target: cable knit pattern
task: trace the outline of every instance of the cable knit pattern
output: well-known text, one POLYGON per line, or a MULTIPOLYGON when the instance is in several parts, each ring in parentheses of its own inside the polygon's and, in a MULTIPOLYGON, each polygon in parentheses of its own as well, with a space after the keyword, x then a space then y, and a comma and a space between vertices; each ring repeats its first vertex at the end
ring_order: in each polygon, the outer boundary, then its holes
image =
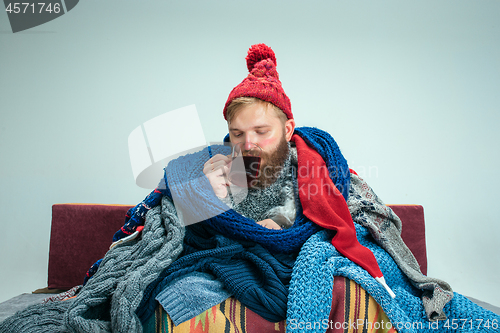
POLYGON ((76 297, 70 300, 33 305, 9 318, 0 324, 0 332, 84 332, 88 333, 101 332, 142 332, 142 325, 135 312, 142 298, 144 290, 157 276, 175 260, 182 250, 182 243, 184 235, 184 227, 177 217, 175 209, 168 197, 163 197, 161 205, 149 210, 146 216, 146 221, 141 240, 136 240, 119 245, 107 252, 97 272, 76 297))
MULTIPOLYGON (((456 293, 451 301, 447 303, 443 310, 448 319, 432 322, 428 320, 423 307, 421 297, 422 292, 413 286, 387 252, 373 242, 373 239, 368 230, 357 224, 356 226, 359 242, 373 251, 386 278, 387 283, 398 296, 393 300, 381 285, 365 271, 336 251, 329 241, 330 237, 327 231, 322 231, 310 238, 303 247, 295 264, 289 291, 287 322, 320 323, 329 318, 332 291, 333 287, 333 276, 344 276, 361 285, 381 306, 395 328, 400 332, 416 333, 421 332, 498 332, 498 327, 494 329, 492 323, 500 324, 500 316, 482 308, 461 295, 456 293), (470 323, 460 330, 449 330, 445 327, 446 323, 458 322, 463 326, 463 320, 472 320, 474 326, 470 328, 470 323), (489 320, 489 329, 483 325, 477 329, 480 319, 484 323, 489 320)), ((302 332, 302 330, 295 330, 293 326, 289 326, 286 332, 302 332)), ((306 332, 325 332, 320 329, 313 329, 306 332)))
POLYGON ((185 248, 189 251, 180 258, 161 274, 159 278, 144 291, 144 298, 137 312, 140 319, 144 322, 153 314, 157 305, 155 298, 170 282, 176 278, 195 271, 210 273, 223 283, 225 289, 243 304, 267 320, 276 322, 285 319, 286 315, 288 288, 294 261, 294 255, 278 254, 272 254, 261 246, 252 242, 236 241, 224 237, 216 233, 205 225, 200 223, 187 227, 186 233, 185 248))

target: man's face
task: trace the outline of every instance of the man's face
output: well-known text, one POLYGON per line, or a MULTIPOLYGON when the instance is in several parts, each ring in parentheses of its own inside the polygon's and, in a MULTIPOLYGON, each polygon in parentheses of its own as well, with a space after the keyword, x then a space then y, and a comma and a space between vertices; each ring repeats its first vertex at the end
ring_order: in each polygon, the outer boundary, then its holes
POLYGON ((258 181, 255 187, 263 188, 273 183, 276 179, 288 155, 288 146, 287 142, 291 139, 295 125, 294 120, 290 118, 284 125, 271 106, 265 103, 255 103, 250 105, 245 106, 236 114, 228 125, 230 139, 232 143, 254 143, 258 145, 262 148, 260 174, 258 181))

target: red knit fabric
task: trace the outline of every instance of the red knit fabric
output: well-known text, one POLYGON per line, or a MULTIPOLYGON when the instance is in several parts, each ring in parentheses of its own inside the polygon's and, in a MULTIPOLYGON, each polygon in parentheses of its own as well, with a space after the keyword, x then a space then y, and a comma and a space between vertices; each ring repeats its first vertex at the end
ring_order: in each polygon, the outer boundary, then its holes
POLYGON ((299 195, 304 215, 313 222, 322 227, 337 231, 332 240, 332 245, 343 255, 366 270, 371 275, 375 278, 383 276, 381 272, 378 264, 372 252, 358 242, 353 221, 348 208, 346 201, 329 176, 325 161, 316 150, 308 146, 302 138, 295 134, 292 138, 296 145, 298 158, 298 177, 299 195))
POLYGON ((273 50, 268 46, 264 44, 256 44, 251 47, 246 58, 249 75, 238 85, 231 91, 223 111, 224 117, 227 120, 226 116, 227 108, 233 99, 241 97, 254 97, 273 104, 282 110, 289 119, 293 118, 290 101, 283 89, 276 68, 276 58, 273 50))

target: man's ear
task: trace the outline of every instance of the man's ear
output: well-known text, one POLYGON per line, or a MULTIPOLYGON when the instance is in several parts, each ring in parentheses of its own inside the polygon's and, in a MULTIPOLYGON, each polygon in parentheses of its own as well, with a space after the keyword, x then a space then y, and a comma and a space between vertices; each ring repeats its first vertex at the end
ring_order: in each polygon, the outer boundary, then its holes
POLYGON ((293 118, 292 119, 288 119, 285 123, 285 132, 286 140, 289 141, 290 141, 292 136, 294 132, 295 126, 295 122, 293 118))

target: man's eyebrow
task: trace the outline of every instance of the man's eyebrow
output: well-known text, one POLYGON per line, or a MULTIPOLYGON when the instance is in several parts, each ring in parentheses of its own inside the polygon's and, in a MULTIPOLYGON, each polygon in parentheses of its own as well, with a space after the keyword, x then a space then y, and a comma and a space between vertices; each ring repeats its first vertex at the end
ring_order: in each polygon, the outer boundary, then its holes
MULTIPOLYGON (((258 125, 251 128, 254 129, 259 129, 263 128, 272 127, 271 125, 258 125)), ((231 128, 230 126, 229 131, 241 131, 240 129, 236 128, 231 128)))

